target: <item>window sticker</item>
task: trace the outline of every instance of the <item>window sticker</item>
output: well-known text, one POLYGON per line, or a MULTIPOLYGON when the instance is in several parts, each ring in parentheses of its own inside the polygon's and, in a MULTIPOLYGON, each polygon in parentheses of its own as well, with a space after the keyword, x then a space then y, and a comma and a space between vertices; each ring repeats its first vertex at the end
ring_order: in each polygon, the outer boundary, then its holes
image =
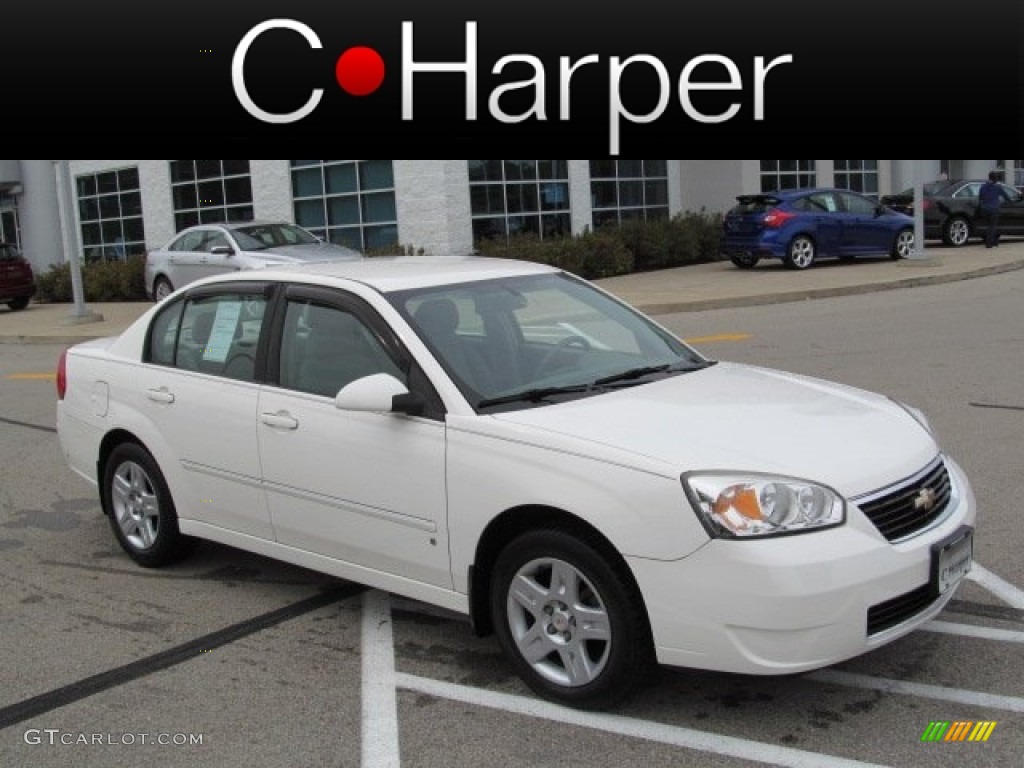
POLYGON ((208 342, 203 352, 203 360, 223 363, 226 359, 231 344, 233 340, 243 302, 236 301, 219 301, 216 313, 208 342))

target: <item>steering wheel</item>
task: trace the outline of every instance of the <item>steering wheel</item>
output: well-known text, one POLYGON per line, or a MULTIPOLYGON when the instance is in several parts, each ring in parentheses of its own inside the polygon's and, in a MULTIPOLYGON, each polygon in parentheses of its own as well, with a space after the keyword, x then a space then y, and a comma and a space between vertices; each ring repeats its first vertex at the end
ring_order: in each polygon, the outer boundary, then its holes
POLYGON ((550 367, 553 367, 560 357, 569 349, 573 347, 585 350, 590 350, 592 346, 588 339, 583 336, 577 334, 573 334, 565 337, 556 344, 551 347, 541 359, 537 366, 536 371, 539 373, 545 371, 550 367))

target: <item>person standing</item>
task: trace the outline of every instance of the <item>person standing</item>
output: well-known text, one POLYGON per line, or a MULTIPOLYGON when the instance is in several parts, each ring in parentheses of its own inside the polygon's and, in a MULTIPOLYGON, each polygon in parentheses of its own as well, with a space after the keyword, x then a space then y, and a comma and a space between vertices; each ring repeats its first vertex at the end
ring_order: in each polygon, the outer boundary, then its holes
POLYGON ((988 179, 981 187, 979 191, 979 212, 985 224, 985 248, 991 248, 997 246, 999 237, 998 227, 1000 210, 1003 198, 1010 202, 1011 198, 1005 189, 999 182, 997 172, 991 171, 988 175, 988 179))

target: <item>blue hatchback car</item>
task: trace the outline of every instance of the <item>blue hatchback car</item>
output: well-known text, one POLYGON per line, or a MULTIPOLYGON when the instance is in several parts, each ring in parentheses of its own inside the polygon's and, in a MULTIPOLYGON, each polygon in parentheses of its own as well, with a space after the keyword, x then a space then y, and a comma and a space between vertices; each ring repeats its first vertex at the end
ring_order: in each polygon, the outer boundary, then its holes
POLYGON ((737 267, 748 269, 756 266, 761 258, 779 258, 789 269, 808 269, 818 258, 837 258, 848 261, 860 256, 888 255, 894 259, 907 258, 914 248, 914 221, 912 217, 880 204, 877 200, 849 190, 829 188, 811 188, 768 192, 737 196, 737 204, 724 216, 722 250, 737 267))

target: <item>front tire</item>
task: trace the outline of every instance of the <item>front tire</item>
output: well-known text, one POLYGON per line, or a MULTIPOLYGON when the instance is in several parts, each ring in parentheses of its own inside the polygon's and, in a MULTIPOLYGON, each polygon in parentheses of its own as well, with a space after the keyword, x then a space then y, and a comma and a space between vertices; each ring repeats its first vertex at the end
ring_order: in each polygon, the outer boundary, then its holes
POLYGON ((969 222, 965 217, 959 216, 952 216, 943 224, 943 242, 949 246, 959 247, 965 245, 968 241, 971 235, 971 227, 969 222))
POLYGON ((155 302, 160 302, 172 293, 174 289, 172 285, 168 279, 164 277, 160 277, 155 280, 154 284, 153 293, 155 302))
POLYGON ((29 297, 19 297, 8 302, 8 306, 11 310, 16 311, 24 310, 29 305, 29 297))
POLYGON ((899 231, 894 241, 891 251, 890 256, 893 260, 897 260, 909 258, 913 254, 915 238, 913 229, 908 228, 899 231))
POLYGON ((804 270, 808 268, 814 263, 816 256, 816 246, 814 240, 806 235, 797 235, 790 243, 787 249, 784 259, 786 266, 792 269, 804 270))
POLYGON ((625 566, 604 555, 597 539, 556 528, 529 531, 510 541, 497 559, 492 579, 491 604, 492 621, 502 648, 525 683, 544 698, 580 709, 603 710, 625 699, 645 677, 652 666, 653 648, 646 614, 640 594, 625 566))
POLYGON ((161 471, 152 456, 137 443, 121 443, 111 452, 104 469, 103 505, 116 538, 123 549, 139 565, 152 568, 168 565, 184 559, 195 548, 196 540, 180 534, 174 503, 161 471))

